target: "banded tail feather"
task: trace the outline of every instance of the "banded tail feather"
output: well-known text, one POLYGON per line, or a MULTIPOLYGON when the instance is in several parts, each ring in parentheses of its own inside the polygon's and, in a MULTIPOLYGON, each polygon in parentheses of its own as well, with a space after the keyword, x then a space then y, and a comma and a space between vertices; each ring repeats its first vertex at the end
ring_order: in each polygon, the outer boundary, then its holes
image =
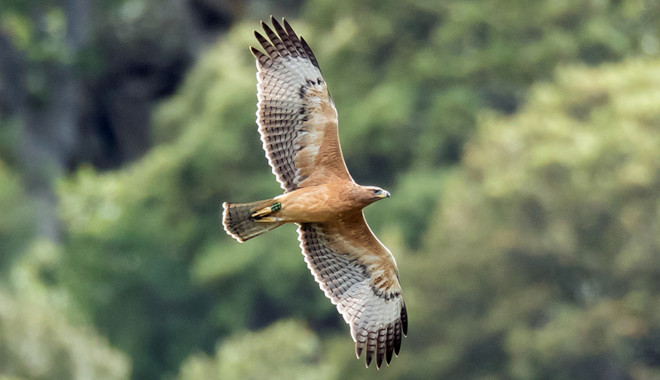
POLYGON ((262 219, 268 213, 263 211, 265 209, 273 211, 277 211, 281 205, 270 198, 269 200, 258 201, 249 203, 233 203, 223 202, 223 225, 226 232, 239 242, 243 242, 278 227, 284 223, 278 222, 267 222, 262 219))

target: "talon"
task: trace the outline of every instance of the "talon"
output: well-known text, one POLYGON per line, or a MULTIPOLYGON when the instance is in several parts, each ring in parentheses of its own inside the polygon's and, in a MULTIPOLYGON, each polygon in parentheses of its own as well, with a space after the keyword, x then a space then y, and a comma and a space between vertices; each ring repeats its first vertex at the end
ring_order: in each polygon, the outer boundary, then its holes
POLYGON ((262 217, 255 220, 256 222, 261 223, 268 223, 281 222, 282 220, 282 218, 278 217, 272 217, 268 216, 266 217, 262 217))
POLYGON ((266 216, 272 212, 270 207, 266 207, 252 214, 252 217, 256 219, 260 219, 266 216))
POLYGON ((261 219, 266 216, 274 212, 280 211, 282 207, 280 202, 278 202, 268 207, 263 208, 257 211, 251 215, 254 219, 261 219))

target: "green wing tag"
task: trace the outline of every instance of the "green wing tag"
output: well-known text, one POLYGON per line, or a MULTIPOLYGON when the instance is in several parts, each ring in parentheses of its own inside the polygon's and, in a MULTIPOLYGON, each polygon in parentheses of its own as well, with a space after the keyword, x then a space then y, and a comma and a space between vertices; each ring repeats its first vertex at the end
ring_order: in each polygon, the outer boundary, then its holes
POLYGON ((282 209, 282 206, 280 202, 278 202, 270 206, 271 211, 274 212, 278 211, 282 209))

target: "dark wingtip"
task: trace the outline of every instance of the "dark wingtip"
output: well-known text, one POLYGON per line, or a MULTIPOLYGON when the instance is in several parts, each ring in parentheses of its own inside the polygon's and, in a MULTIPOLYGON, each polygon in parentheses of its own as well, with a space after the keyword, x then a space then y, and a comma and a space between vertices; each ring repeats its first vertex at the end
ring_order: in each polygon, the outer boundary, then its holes
POLYGON ((268 66, 269 57, 266 56, 263 52, 256 48, 251 46, 250 50, 253 56, 256 60, 260 67, 261 66, 268 66))
POLYGON ((274 34, 271 27, 266 23, 262 21, 261 20, 261 25, 263 29, 266 33, 268 35, 274 34))
POLYGON ((398 356, 398 353, 399 355, 402 339, 402 338, 400 334, 400 329, 397 333, 397 334, 395 337, 394 344, 393 349, 394 347, 394 354, 398 356))
POLYGON ((383 361, 384 357, 383 353, 382 352, 378 352, 376 359, 376 368, 379 370, 383 361))
POLYGON ((403 334, 406 336, 407 336, 408 330, 408 323, 407 310, 405 304, 404 304, 401 311, 401 317, 403 334))
MULTIPOLYGON (((288 34, 292 34, 293 30, 293 29, 285 18, 283 18, 283 25, 288 34)), ((294 32, 293 34, 295 34, 294 32)))
POLYGON ((276 31, 277 31, 279 36, 282 37, 282 34, 280 34, 280 30, 284 31, 284 30, 281 25, 275 18, 271 19, 271 23, 274 27, 276 31))

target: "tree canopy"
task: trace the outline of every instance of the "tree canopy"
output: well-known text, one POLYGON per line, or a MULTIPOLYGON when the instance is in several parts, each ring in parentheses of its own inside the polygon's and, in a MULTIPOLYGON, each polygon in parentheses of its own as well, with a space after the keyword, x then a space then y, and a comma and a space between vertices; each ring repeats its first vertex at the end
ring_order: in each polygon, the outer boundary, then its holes
POLYGON ((350 378, 579 379, 610 378, 650 379, 660 376, 659 255, 660 249, 660 47, 659 6, 653 1, 399 1, 289 1, 281 9, 265 1, 218 10, 201 1, 172 1, 165 8, 150 0, 122 0, 110 2, 82 2, 90 7, 88 33, 74 51, 67 33, 76 25, 66 2, 53 1, 36 12, 34 2, 9 2, 0 19, 0 56, 0 322, 0 378, 136 378, 350 378), (339 112, 340 137, 348 168, 359 183, 386 186, 393 197, 366 210, 371 226, 396 256, 410 319, 400 358, 376 373, 355 359, 347 326, 318 288, 303 261, 292 225, 239 245, 221 230, 221 201, 248 201, 277 195, 280 191, 264 156, 255 123, 256 83, 254 61, 248 50, 260 18, 282 11, 313 48, 339 112), (55 111, 60 87, 79 95, 64 118, 74 124, 36 122, 55 111), (51 206, 56 235, 40 233, 51 206), (74 145, 52 142, 43 136, 76 136, 74 145), (26 95, 16 103, 13 89, 23 89, 26 95), (34 155, 36 146, 54 154, 34 155), (57 77, 73 86, 52 84, 57 77))

